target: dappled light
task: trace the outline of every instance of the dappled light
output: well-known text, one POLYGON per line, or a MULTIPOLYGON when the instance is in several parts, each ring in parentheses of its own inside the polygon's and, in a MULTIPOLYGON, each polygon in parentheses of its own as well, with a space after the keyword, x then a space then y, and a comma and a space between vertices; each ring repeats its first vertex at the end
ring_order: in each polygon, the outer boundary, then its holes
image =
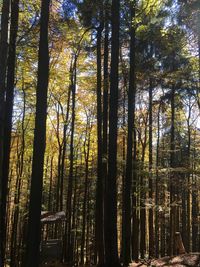
POLYGON ((1 0, 0 5, 0 267, 134 267, 149 266, 200 267, 200 0, 1 0))

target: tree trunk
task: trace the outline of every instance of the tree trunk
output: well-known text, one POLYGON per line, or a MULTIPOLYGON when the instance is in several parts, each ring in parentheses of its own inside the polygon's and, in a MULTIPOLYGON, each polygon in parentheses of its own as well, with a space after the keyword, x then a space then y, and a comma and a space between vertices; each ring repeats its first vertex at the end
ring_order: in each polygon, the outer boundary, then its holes
POLYGON ((7 65, 8 63, 7 70, 7 74, 6 97, 5 108, 4 127, 3 154, 2 177, 1 181, 2 183, 2 194, 1 211, 2 221, 1 228, 3 232, 2 235, 2 240, 5 246, 6 234, 6 203, 8 191, 9 168, 10 156, 11 145, 12 123, 13 103, 14 99, 15 77, 16 55, 16 43, 18 28, 19 6, 19 0, 13 0, 11 6, 11 15, 10 38, 10 42, 9 47, 7 65))
MULTIPOLYGON (((143 173, 144 171, 144 167, 145 149, 146 145, 143 145, 142 150, 142 159, 140 165, 141 163, 141 167, 140 186, 140 255, 142 259, 144 259, 146 251, 146 208, 145 204, 146 198, 146 183, 144 178, 145 178, 143 173)), ((146 141, 145 142, 146 144, 146 141)))
POLYGON ((56 193, 56 211, 60 211, 61 210, 60 207, 60 196, 61 180, 61 164, 62 150, 62 146, 60 142, 58 142, 58 158, 57 171, 58 169, 57 174, 57 178, 56 193))
POLYGON ((49 186, 48 201, 48 209, 49 211, 53 210, 53 204, 52 206, 53 201, 53 197, 52 193, 53 187, 53 168, 54 164, 53 166, 54 161, 54 157, 53 154, 51 158, 50 169, 50 181, 49 186))
POLYGON ((76 167, 76 171, 74 179, 74 186, 73 203, 73 213, 72 224, 73 234, 72 238, 73 252, 73 257, 76 262, 76 245, 77 239, 76 241, 77 237, 77 228, 76 217, 78 217, 77 206, 77 201, 78 203, 77 198, 78 198, 77 194, 78 196, 77 180, 78 176, 77 178, 78 167, 76 167))
POLYGON ((160 239, 159 222, 159 157, 160 139, 160 117, 161 103, 160 103, 158 108, 157 119, 157 138, 156 155, 156 179, 155 196, 155 204, 156 208, 155 217, 155 255, 157 259, 159 257, 160 249, 159 250, 160 246, 160 239))
POLYGON ((108 166, 108 173, 106 185, 106 206, 105 214, 106 218, 105 222, 106 224, 105 247, 105 258, 106 266, 114 267, 120 266, 119 261, 118 255, 117 232, 117 187, 116 183, 117 175, 117 135, 118 113, 118 76, 119 54, 119 22, 120 18, 119 13, 119 8, 120 4, 119 0, 112 0, 112 40, 111 63, 110 88, 110 103, 109 126, 109 143, 108 166))
POLYGON ((66 152, 67 142, 67 128, 69 117, 70 104, 71 90, 70 85, 68 91, 67 105, 67 109, 65 119, 63 131, 63 147, 62 151, 61 168, 61 179, 60 184, 61 182, 60 195, 60 209, 63 210, 63 189, 64 179, 65 161, 66 152))
POLYGON ((85 264, 88 265, 91 263, 91 259, 90 246, 91 229, 90 220, 90 184, 88 184, 87 200, 86 207, 87 205, 86 211, 87 209, 86 220, 86 260, 85 264))
MULTIPOLYGON (((87 129, 91 126, 87 125, 86 134, 86 138, 84 146, 85 162, 85 181, 84 186, 85 186, 84 190, 83 209, 83 217, 82 228, 81 247, 81 265, 84 265, 84 256, 85 242, 86 224, 87 209, 88 193, 88 184, 89 168, 89 164, 90 146, 90 132, 87 131, 91 129, 87 129), (87 135, 88 133, 88 137, 87 135)), ((90 124, 90 123, 89 119, 87 123, 90 124)))
POLYGON ((174 193, 174 174, 173 169, 175 166, 175 86, 173 86, 171 92, 171 127, 170 154, 170 166, 172 170, 171 169, 170 182, 170 233, 169 254, 172 255, 174 254, 175 250, 175 245, 174 241, 175 233, 175 215, 174 200, 175 202, 174 193))
POLYGON ((22 183, 22 177, 24 169, 24 163, 25 143, 25 127, 24 122, 25 122, 26 102, 26 97, 25 93, 24 88, 22 88, 24 96, 23 114, 22 119, 22 123, 21 132, 22 130, 21 136, 20 151, 17 152, 18 158, 17 169, 16 173, 17 173, 16 185, 16 189, 14 203, 15 204, 14 211, 14 217, 12 229, 11 238, 11 246, 10 244, 11 251, 10 255, 11 261, 10 265, 11 267, 15 267, 19 265, 19 261, 20 245, 21 245, 18 239, 19 234, 18 231, 18 227, 20 212, 20 207, 19 209, 21 191, 22 183))
POLYGON ((153 204, 153 184, 152 177, 153 157, 153 150, 152 141, 153 143, 152 136, 152 131, 153 117, 152 113, 153 97, 153 89, 152 78, 150 78, 149 91, 149 199, 151 202, 152 206, 150 206, 149 213, 149 257, 155 256, 154 255, 155 248, 154 245, 154 223, 153 204))
MULTIPOLYGON (((109 17, 108 8, 108 0, 107 0, 105 4, 105 27, 104 48, 104 64, 103 69, 104 67, 103 76, 104 74, 103 81, 103 130, 102 151, 103 152, 102 159, 102 178, 104 183, 103 194, 103 202, 104 206, 103 207, 104 211, 103 232, 104 237, 106 233, 106 229, 105 227, 106 223, 105 212, 105 206, 106 204, 105 197, 107 177, 108 157, 108 101, 109 81, 108 63, 109 59, 109 21, 108 15, 109 17)), ((105 253, 105 243, 102 249, 105 253)))
POLYGON ((101 266, 104 262, 104 247, 103 226, 103 192, 104 184, 103 186, 102 164, 102 110, 101 89, 101 65, 102 67, 101 60, 101 36, 103 28, 102 23, 97 30, 97 132, 98 152, 97 173, 96 198, 96 219, 95 217, 96 223, 96 245, 98 261, 98 265, 101 266))
MULTIPOLYGON (((198 201, 197 180, 197 179, 194 174, 192 178, 193 189, 192 192, 192 251, 200 251, 200 238, 198 238, 198 232, 200 229, 198 226, 199 225, 198 220, 198 215, 200 207, 199 208, 198 201)), ((198 27, 198 58, 199 62, 198 71, 199 78, 198 89, 198 93, 200 93, 200 27, 198 27)), ((200 25, 200 6, 197 7, 199 7, 198 12, 198 25, 200 25)), ((196 150, 195 149, 194 154, 196 154, 196 150)), ((193 164, 196 165, 196 163, 193 164)), ((194 158, 195 160, 195 155, 194 158)))
MULTIPOLYGON (((120 240, 120 258, 123 258, 123 235, 125 228, 123 223, 124 211, 124 205, 125 189, 124 191, 125 185, 126 165, 126 139, 127 135, 126 134, 126 130, 125 130, 124 130, 122 134, 122 146, 121 151, 122 149, 122 161, 121 165, 122 173, 122 207, 121 226, 121 232, 119 237, 118 237, 120 240)), ((124 129, 126 129, 126 98, 128 90, 128 75, 125 63, 123 59, 122 50, 120 47, 120 62, 122 71, 123 79, 123 83, 122 88, 123 86, 123 93, 122 91, 123 96, 122 100, 123 102, 122 107, 122 126, 124 129)))
MULTIPOLYGON (((198 199, 197 182, 197 179, 195 175, 192 175, 192 185, 193 183, 192 192, 192 251, 199 251, 199 247, 200 245, 198 243, 198 224, 198 214, 199 210, 198 199)), ((197 156, 196 153, 196 148, 194 148, 194 157, 193 155, 194 165, 193 169, 195 172, 196 167, 196 163, 195 160, 197 156)))
MULTIPOLYGON (((5 86, 6 76, 7 57, 8 47, 8 32, 9 16, 10 0, 3 0, 2 12, 1 21, 1 25, 0 46, 0 147, 2 148, 3 146, 4 132, 4 114, 5 116, 4 109, 5 86)), ((2 174, 3 160, 3 149, 1 149, 0 150, 0 204, 0 258, 0 266, 4 266, 5 242, 5 234, 4 236, 5 231, 4 212, 4 208, 5 204, 2 204, 6 201, 5 198, 6 197, 2 191, 2 190, 4 186, 5 188, 2 174)))
POLYGON ((191 248, 190 244, 191 242, 191 189, 190 191, 191 177, 190 171, 191 169, 191 154, 190 156, 191 148, 191 136, 190 121, 192 113, 191 114, 192 110, 191 103, 189 103, 188 111, 187 126, 188 141, 187 156, 188 171, 187 180, 185 180, 185 184, 183 185, 184 188, 182 189, 183 195, 182 202, 183 200, 183 211, 182 220, 183 222, 182 227, 183 227, 182 231, 183 233, 182 234, 183 242, 186 248, 187 252, 190 252, 191 248), (187 197, 187 206, 186 203, 186 195, 187 197), (188 185, 186 189, 185 185, 186 184, 188 185), (186 211, 186 205, 187 207, 187 214, 186 211))
POLYGON ((41 224, 40 220, 41 216, 41 203, 42 199, 43 179, 43 174, 44 156, 45 150, 46 128, 47 106, 48 81, 49 77, 49 58, 48 37, 48 33, 49 11, 50 0, 42 0, 40 26, 39 56, 38 57, 38 76, 36 100, 36 111, 35 126, 34 139, 33 156, 32 167, 31 188, 30 195, 29 214, 28 231, 26 253, 26 260, 25 267, 39 267, 39 252, 41 229, 41 224))
MULTIPOLYGON (((130 57, 130 71, 129 78, 128 101, 128 129, 127 146, 126 169, 126 174, 124 183, 123 204, 123 222, 122 220, 123 228, 123 242, 122 246, 123 252, 123 262, 124 266, 128 266, 131 261, 131 193, 133 173, 133 140, 134 114, 134 110, 135 88, 135 30, 134 26, 131 26, 130 57)), ((131 21, 135 18, 135 6, 131 6, 131 21)), ((131 3, 131 5, 135 5, 135 3, 131 3)))
POLYGON ((72 99, 72 119, 71 126, 70 155, 70 163, 69 178, 68 182, 67 201, 67 206, 66 204, 67 212, 66 235, 66 248, 67 248, 66 252, 65 259, 67 262, 71 262, 73 259, 73 247, 71 234, 72 218, 72 197, 73 185, 74 165, 74 139, 75 119, 75 113, 76 93, 76 73, 77 55, 75 55, 74 62, 74 64, 71 77, 71 81, 72 99))
POLYGON ((132 208, 133 212, 132 217, 132 258, 133 260, 137 260, 139 256, 139 221, 137 209, 137 195, 136 197, 137 191, 138 178, 137 171, 137 167, 138 169, 137 162, 137 143, 136 128, 135 117, 136 97, 136 91, 135 94, 133 101, 133 146, 134 150, 133 155, 133 177, 132 196, 132 208))

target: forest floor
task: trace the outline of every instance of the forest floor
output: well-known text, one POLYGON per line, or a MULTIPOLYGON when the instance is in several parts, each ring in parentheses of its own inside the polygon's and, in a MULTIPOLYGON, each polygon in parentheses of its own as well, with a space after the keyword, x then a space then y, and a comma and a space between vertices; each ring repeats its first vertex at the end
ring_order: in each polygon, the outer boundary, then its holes
MULTIPOLYGON (((187 253, 189 254, 184 254, 172 257, 168 256, 158 259, 154 259, 150 260, 134 262, 131 265, 130 263, 130 267, 200 267, 200 253, 187 253)), ((58 263, 57 264, 53 263, 51 264, 47 264, 40 266, 43 267, 69 267, 69 265, 62 264, 58 263)), ((81 267, 92 267, 87 265, 83 265, 85 266, 78 266, 81 267)))
POLYGON ((153 267, 166 267, 164 266, 173 267, 200 267, 200 253, 188 253, 190 254, 185 254, 172 257, 168 256, 158 259, 154 259, 147 261, 137 262, 137 263, 135 262, 130 265, 130 267, 148 267, 146 266, 153 267))

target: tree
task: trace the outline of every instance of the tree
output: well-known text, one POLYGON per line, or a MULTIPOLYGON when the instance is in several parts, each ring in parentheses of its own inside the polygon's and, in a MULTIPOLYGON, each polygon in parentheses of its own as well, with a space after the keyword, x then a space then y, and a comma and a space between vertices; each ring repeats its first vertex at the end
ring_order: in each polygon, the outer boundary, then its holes
MULTIPOLYGON (((0 147, 2 148, 3 146, 4 130, 4 105, 5 89, 6 71, 7 61, 8 43, 7 45, 8 39, 8 29, 9 17, 10 1, 8 0, 4 0, 3 3, 2 8, 1 25, 0 46, 0 147)), ((4 220, 2 203, 5 202, 3 199, 4 196, 2 191, 3 185, 2 169, 3 159, 3 149, 1 149, 0 150, 0 204, 1 202, 0 211, 0 266, 3 266, 4 252, 5 239, 4 238, 4 220)))
POLYGON ((12 126, 13 101, 14 99, 15 77, 16 57, 16 43, 18 28, 19 6, 19 0, 15 0, 11 2, 11 15, 10 36, 10 40, 8 52, 7 66, 6 89, 6 95, 5 106, 3 112, 5 112, 4 119, 4 127, 3 134, 4 132, 3 147, 3 153, 2 176, 2 200, 1 204, 2 218, 2 229, 4 237, 2 238, 5 246, 6 240, 6 205, 8 190, 9 171, 10 155, 11 140, 12 126))
POLYGON ((66 259, 67 263, 72 261, 73 253, 72 238, 71 234, 72 228, 71 230, 72 218, 72 194, 73 186, 74 166, 74 138, 75 118, 75 114, 76 94, 76 81, 77 75, 76 77, 77 67, 77 60, 78 56, 76 53, 74 56, 74 61, 71 76, 71 82, 72 102, 72 117, 71 126, 70 147, 70 163, 69 178, 68 182, 67 201, 67 213, 68 221, 66 229, 66 244, 67 248, 66 253, 66 259))
POLYGON ((46 121, 47 111, 47 94, 48 90, 49 68, 49 59, 48 36, 49 10, 50 0, 42 0, 41 3, 40 35, 39 47, 38 62, 38 72, 37 91, 36 89, 37 96, 35 124, 33 155, 32 165, 31 188, 30 194, 29 215, 28 230, 26 248, 26 259, 25 266, 28 267, 39 266, 39 250, 41 230, 40 228, 41 208, 43 181, 44 156, 45 150, 46 121))
MULTIPOLYGON (((5 89, 10 88, 3 98, 7 102, 4 120, 4 168, 7 191, 3 196, 6 213, 5 219, 6 225, 5 257, 5 263, 15 267, 21 267, 26 255, 25 243, 29 242, 27 256, 32 257, 34 241, 34 266, 41 241, 63 237, 62 259, 69 265, 119 266, 119 260, 121 265, 127 266, 131 261, 151 259, 176 252, 174 237, 175 231, 180 231, 187 252, 193 250, 198 251, 199 242, 198 197, 200 190, 199 176, 200 158, 199 103, 199 66, 197 21, 199 9, 197 0, 183 1, 157 1, 153 0, 133 1, 106 0, 102 1, 81 0, 52 1, 48 31, 42 31, 40 16, 41 7, 40 0, 20 0, 20 10, 16 46, 13 45, 13 27, 9 27, 9 59, 6 63, 5 89), (62 228, 51 224, 41 228, 42 237, 40 242, 40 209, 52 211, 66 210, 66 223, 62 228), (38 39, 44 40, 40 47, 46 46, 46 52, 40 52, 38 65, 38 39), (27 239, 28 208, 31 207, 29 227, 27 239), (50 54, 49 64, 47 64, 47 55, 48 45, 50 54), (44 151, 44 131, 46 131, 46 146, 44 151), (42 88, 39 93, 35 94, 35 88, 42 88), (34 142, 34 123, 37 128, 34 142), (43 106, 39 114, 38 109, 42 102, 43 106), (40 152, 36 141, 42 136, 39 142, 40 152), (35 121, 35 109, 37 104, 37 113, 35 121), (13 57, 15 47, 17 56, 13 57), (47 107, 46 98, 48 102, 48 110, 43 111, 47 107), (34 231, 34 238, 29 241, 34 231), (47 76, 47 67, 50 71, 47 76), (41 76, 41 64, 43 72, 41 76)), ((8 10, 11 17, 15 8, 8 10)))
POLYGON ((101 42, 103 26, 101 22, 100 25, 97 30, 97 133, 98 151, 97 174, 96 197, 96 247, 97 249, 98 263, 101 267, 104 262, 104 243, 103 224, 103 220, 104 216, 103 211, 104 199, 103 195, 104 189, 104 180, 102 168, 103 167, 102 158, 102 147, 103 149, 102 142, 102 110, 101 83, 102 78, 101 71, 102 73, 101 52, 101 42))
MULTIPOLYGON (((107 0, 104 5, 104 56, 103 61, 104 59, 103 68, 103 112, 102 119, 103 123, 102 146, 102 170, 103 188, 103 192, 101 193, 103 196, 103 220, 102 231, 101 229, 103 239, 100 240, 106 241, 104 237, 106 233, 106 220, 105 215, 106 203, 105 199, 106 195, 105 192, 107 179, 108 163, 108 109, 109 81, 109 5, 109 1, 107 0)), ((105 241, 103 245, 100 250, 104 250, 104 261, 105 259, 105 241)))
POLYGON ((112 12, 111 19, 112 29, 111 52, 111 62, 110 85, 110 101, 109 105, 110 109, 109 118, 109 139, 108 166, 108 173, 105 192, 106 196, 105 217, 106 228, 105 241, 105 264, 108 266, 120 266, 118 256, 117 233, 117 189, 116 185, 117 173, 117 135, 118 113, 118 75, 119 53, 119 23, 120 19, 119 14, 119 10, 120 4, 118 0, 112 0, 112 12))
POLYGON ((135 82, 135 30, 133 22, 135 18, 135 1, 134 3, 130 3, 131 7, 130 6, 131 12, 131 26, 130 33, 131 37, 130 44, 130 71, 129 78, 128 101, 128 128, 127 145, 126 168, 126 173, 124 185, 123 214, 123 221, 122 221, 124 233, 123 234, 123 260, 124 266, 128 266, 131 261, 131 194, 133 174, 133 135, 134 123, 135 101, 135 95, 136 91, 135 82))

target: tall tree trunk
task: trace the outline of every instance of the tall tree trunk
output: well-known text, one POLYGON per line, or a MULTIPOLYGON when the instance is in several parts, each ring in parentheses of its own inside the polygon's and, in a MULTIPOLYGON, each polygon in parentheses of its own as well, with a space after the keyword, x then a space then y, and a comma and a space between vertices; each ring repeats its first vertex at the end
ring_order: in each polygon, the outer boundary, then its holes
MULTIPOLYGON (((166 250, 168 249, 169 251, 170 247, 169 240, 167 240, 168 245, 166 244, 166 240, 168 237, 166 238, 166 231, 167 233, 166 225, 168 222, 168 220, 165 215, 165 210, 163 213, 162 211, 161 222, 161 239, 161 257, 164 257, 166 254, 166 250), (167 249, 166 248, 167 246, 167 249)), ((169 192, 166 192, 165 187, 162 193, 160 193, 160 198, 162 201, 162 203, 161 203, 163 206, 166 205, 166 194, 169 192)), ((163 150, 164 152, 165 146, 165 140, 163 139, 161 139, 162 143, 162 148, 160 144, 161 150, 163 150)), ((163 165, 163 160, 161 157, 162 163, 163 165)))
MULTIPOLYGON (((192 211, 192 251, 199 251, 200 249, 198 234, 199 227, 197 226, 199 225, 198 220, 199 208, 198 201, 198 197, 197 180, 198 178, 192 173, 192 211)), ((196 170, 196 166, 197 164, 195 160, 197 156, 197 152, 195 147, 194 146, 193 153, 193 172, 197 171, 196 170)), ((195 133, 194 142, 195 144, 196 142, 196 135, 195 133)))
POLYGON ((174 173, 173 169, 175 166, 175 86, 173 86, 171 90, 171 134, 170 139, 171 137, 170 144, 170 166, 172 170, 171 169, 170 182, 170 237, 169 250, 169 254, 172 255, 174 254, 174 249, 175 225, 175 209, 173 203, 175 201, 174 194, 174 173))
MULTIPOLYGON (((121 151, 122 149, 122 161, 121 165, 122 173, 122 209, 121 224, 122 228, 121 229, 121 233, 120 237, 118 237, 120 240, 120 258, 124 257, 123 256, 123 235, 125 228, 123 223, 124 209, 124 199, 125 189, 124 191, 125 185, 126 165, 126 130, 125 130, 124 129, 122 136, 122 146, 121 151)), ((125 129, 126 129, 126 98, 127 93, 128 89, 128 75, 125 63, 123 60, 122 49, 120 49, 120 60, 123 78, 123 93, 122 91, 123 96, 122 100, 123 102, 122 107, 122 127, 125 129)))
POLYGON ((3 160, 3 151, 2 146, 3 148, 4 130, 4 104, 5 92, 6 70, 7 62, 8 42, 8 32, 9 16, 10 0, 3 0, 2 10, 1 23, 0 45, 0 149, 0 203, 0 266, 4 266, 5 242, 5 237, 4 233, 5 233, 4 210, 5 197, 6 197, 2 191, 3 187, 5 187, 2 174, 3 160))
POLYGON ((72 220, 72 200, 73 186, 74 166, 74 140, 75 120, 75 113, 76 93, 76 73, 77 55, 75 55, 74 62, 74 64, 71 77, 71 81, 72 99, 72 120, 71 124, 70 151, 70 164, 69 177, 68 184, 67 199, 67 203, 66 207, 67 211, 66 235, 66 245, 67 251, 66 249, 65 259, 67 262, 71 262, 73 257, 73 248, 71 232, 72 220))
POLYGON ((24 163, 25 143, 25 119, 26 113, 25 115, 26 109, 26 95, 24 89, 25 88, 22 88, 24 96, 23 114, 22 118, 21 135, 20 151, 17 152, 18 157, 17 170, 16 189, 14 203, 15 204, 14 211, 14 217, 11 236, 11 246, 10 244, 11 250, 11 257, 10 255, 11 260, 10 267, 15 267, 19 265, 19 261, 20 243, 18 239, 19 234, 18 231, 18 227, 20 211, 20 206, 19 208, 22 183, 22 177, 24 169, 24 163))
POLYGON ((106 187, 106 206, 105 214, 106 218, 105 222, 106 224, 105 247, 105 258, 106 266, 114 267, 120 266, 119 261, 118 255, 117 224, 117 186, 116 182, 117 176, 117 135, 118 113, 118 76, 119 54, 119 23, 120 19, 119 12, 120 3, 119 0, 112 0, 112 40, 111 63, 110 88, 110 102, 109 125, 109 143, 108 166, 108 173, 106 187))
MULTIPOLYGON (((199 226, 198 219, 199 207, 198 202, 198 198, 197 183, 197 179, 194 174, 192 178, 193 189, 192 192, 192 251, 199 251, 199 246, 200 246, 198 242, 198 224, 199 226)), ((194 149, 194 160, 196 157, 196 149, 194 149)))
POLYGON ((40 220, 41 216, 41 203, 42 199, 43 179, 44 154, 45 152, 46 127, 47 107, 48 80, 49 78, 49 58, 48 35, 49 11, 50 0, 42 0, 41 3, 40 35, 39 47, 38 64, 38 78, 36 96, 36 108, 35 129, 34 136, 33 157, 32 166, 31 189, 30 193, 29 214, 28 231, 26 247, 26 260, 25 267, 39 267, 39 252, 41 229, 41 224, 40 220))
POLYGON ((137 161, 137 143, 135 115, 136 105, 136 87, 135 89, 135 93, 133 101, 133 149, 134 147, 133 156, 133 177, 132 196, 132 207, 133 211, 132 218, 132 258, 133 260, 137 260, 139 256, 139 221, 137 209, 137 195, 136 197, 137 191, 137 187, 138 179, 137 170, 138 166, 137 161))
POLYGON ((87 205, 86 209, 87 213, 86 214, 86 260, 85 264, 88 265, 92 262, 91 261, 90 244, 91 232, 92 227, 91 229, 90 216, 90 184, 88 184, 87 200, 86 207, 87 205))
POLYGON ((191 180, 190 178, 191 176, 190 172, 191 168, 191 158, 190 154, 191 146, 191 135, 190 122, 192 109, 191 107, 191 103, 189 103, 189 106, 187 122, 188 144, 187 153, 189 175, 188 173, 186 183, 188 186, 188 188, 186 189, 185 187, 185 185, 182 186, 184 186, 183 191, 182 189, 184 195, 183 196, 182 200, 184 205, 183 206, 183 216, 182 220, 184 224, 182 225, 183 229, 183 236, 182 236, 184 244, 186 248, 187 252, 190 252, 191 246, 190 247, 191 239, 191 192, 190 188, 191 180), (185 203, 186 199, 186 196, 187 195, 187 215, 186 213, 186 207, 185 203), (186 194, 186 190, 188 191, 187 192, 187 194, 186 194), (185 229, 186 227, 187 225, 187 229, 185 229))
MULTIPOLYGON (((149 91, 149 198, 153 206, 153 183, 152 178, 153 153, 153 149, 152 142, 153 142, 152 137, 152 131, 153 117, 152 113, 153 97, 153 89, 152 78, 150 78, 149 91)), ((153 207, 152 205, 149 210, 149 257, 155 256, 154 255, 154 249, 155 251, 154 242, 154 220, 153 207)))
POLYGON ((57 170, 58 168, 57 174, 57 178, 56 193, 56 211, 62 210, 60 208, 60 196, 61 180, 61 164, 62 150, 62 146, 60 142, 59 141, 58 155, 58 159, 57 170))
POLYGON ((77 176, 78 168, 76 164, 76 172, 74 178, 74 186, 73 203, 73 214, 72 223, 73 235, 72 239, 73 251, 73 257, 76 262, 76 253, 77 231, 76 217, 78 217, 77 206, 77 200, 78 196, 76 195, 78 195, 77 180, 78 177, 77 176))
MULTIPOLYGON (((87 209, 88 193, 88 184, 89 168, 89 164, 90 146, 90 132, 87 131, 91 129, 87 129, 91 126, 87 125, 86 134, 86 138, 84 146, 85 162, 85 177, 84 190, 83 209, 83 217, 82 228, 81 247, 81 265, 84 265, 84 256, 85 242, 86 224, 87 209), (88 137, 87 135, 88 133, 88 137)), ((89 118, 87 124, 90 124, 89 118)))
POLYGON ((3 232, 2 236, 5 243, 6 238, 6 203, 8 191, 9 168, 10 156, 11 143, 12 123, 13 104, 14 98, 15 76, 16 54, 16 43, 18 28, 19 6, 19 0, 13 0, 11 4, 11 17, 10 36, 10 40, 9 47, 7 65, 8 63, 7 70, 7 74, 6 97, 5 107, 4 128, 3 152, 2 178, 1 180, 2 182, 2 196, 1 209, 2 223, 1 228, 3 232))
POLYGON ((70 85, 68 91, 67 105, 67 109, 65 119, 63 131, 63 144, 61 164, 61 179, 60 184, 61 182, 60 195, 60 210, 63 210, 63 189, 64 179, 65 161, 66 152, 67 142, 67 127, 69 118, 70 104, 71 90, 70 85))
MULTIPOLYGON (((123 252, 123 262, 124 266, 128 266, 131 261, 131 191, 132 187, 133 169, 133 137, 134 117, 133 119, 134 114, 134 110, 135 88, 135 30, 134 26, 131 26, 130 57, 130 71, 129 78, 128 101, 128 129, 127 146, 126 169, 126 174, 124 183, 123 204, 123 222, 122 220, 123 228, 123 242, 122 246, 123 252)), ((135 3, 131 3, 131 22, 135 16, 135 3)))
POLYGON ((53 208, 53 204, 52 206, 53 200, 53 196, 52 192, 53 188, 53 168, 54 164, 53 166, 54 160, 54 156, 53 154, 51 158, 50 169, 50 179, 49 177, 50 181, 49 187, 48 200, 48 209, 50 212, 53 208))
POLYGON ((155 216, 155 255, 158 259, 160 250, 159 251, 160 245, 159 247, 160 241, 159 243, 160 238, 159 223, 159 186, 159 159, 160 137, 160 117, 161 103, 160 103, 158 108, 157 119, 157 138, 156 155, 156 179, 155 196, 155 205, 156 209, 155 216))
MULTIPOLYGON (((192 197, 192 251, 199 251, 200 249, 200 238, 198 238, 198 232, 200 229, 198 226, 198 216, 200 207, 199 206, 197 203, 198 203, 198 192, 196 188, 197 188, 197 179, 193 174, 192 181, 193 186, 192 197)), ((200 26, 199 28, 200 22, 200 5, 198 5, 198 28, 197 26, 198 32, 198 59, 199 63, 198 70, 199 79, 198 88, 198 94, 200 94, 200 26)), ((199 107, 200 109, 200 105, 199 103, 199 107)), ((196 154, 196 150, 194 153, 196 154)))
POLYGON ((103 226, 103 192, 104 184, 103 186, 102 165, 102 109, 101 88, 101 65, 102 67, 101 60, 101 36, 103 28, 103 26, 101 23, 99 27, 97 30, 97 132, 98 152, 97 173, 96 198, 96 219, 95 217, 96 223, 96 245, 98 261, 98 265, 101 266, 104 262, 104 247, 103 226))
POLYGON ((56 211, 60 211, 61 210, 60 207, 60 195, 61 179, 61 164, 62 150, 62 146, 63 145, 59 144, 58 153, 58 159, 57 170, 58 168, 57 174, 57 178, 56 193, 56 211))
MULTIPOLYGON (((144 144, 142 147, 142 159, 140 164, 141 164, 140 186, 140 255, 142 259, 144 259, 146 251, 146 212, 145 199, 146 201, 146 183, 144 177, 145 179, 143 172, 144 174, 144 162, 146 145, 144 144)), ((146 143, 146 141, 143 142, 146 143)), ((146 137, 145 138, 146 140, 146 137)))
MULTIPOLYGON (((57 177, 56 194, 56 211, 59 211, 60 209, 60 197, 61 179, 61 167, 62 149, 62 143, 60 139, 60 108, 59 104, 60 103, 56 104, 56 113, 57 121, 56 134, 58 146, 58 156, 57 173, 57 177)), ((56 239, 57 231, 57 224, 55 227, 55 237, 56 239)))
MULTIPOLYGON (((104 183, 103 200, 104 217, 103 226, 104 227, 103 232, 104 236, 106 234, 106 230, 105 225, 106 225, 105 210, 106 201, 105 200, 105 194, 107 178, 108 156, 108 101, 109 81, 109 73, 108 69, 109 53, 109 21, 108 15, 109 17, 108 6, 108 0, 106 0, 105 5, 105 23, 104 50, 104 60, 103 69, 104 67, 103 73, 104 77, 103 78, 103 130, 102 151, 102 178, 104 183)), ((105 243, 103 249, 105 253, 105 243)))

